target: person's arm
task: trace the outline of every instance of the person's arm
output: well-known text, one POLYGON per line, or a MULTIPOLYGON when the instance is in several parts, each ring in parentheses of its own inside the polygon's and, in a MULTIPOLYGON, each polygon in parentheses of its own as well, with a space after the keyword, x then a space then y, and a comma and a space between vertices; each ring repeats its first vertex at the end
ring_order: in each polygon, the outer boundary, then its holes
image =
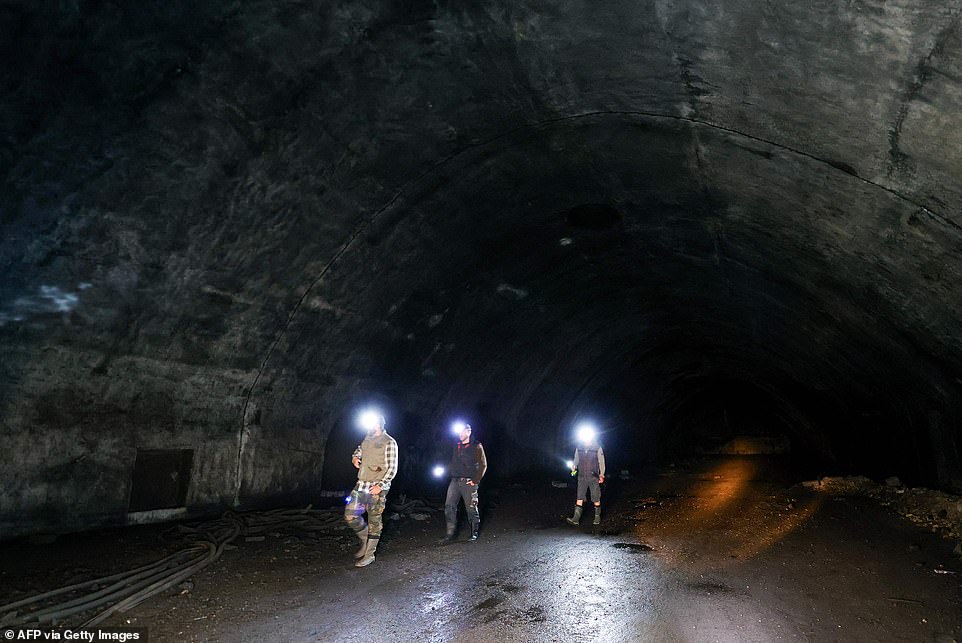
POLYGON ((361 457, 361 453, 362 453, 360 444, 354 451, 352 458, 352 463, 356 468, 360 469, 361 457))
POLYGON ((476 485, 479 484, 486 472, 487 468, 486 456, 483 447, 481 443, 477 443, 476 448, 476 456, 478 463, 478 471, 473 481, 476 485))
POLYGON ((386 471, 380 482, 378 483, 383 491, 387 491, 390 487, 390 485, 397 473, 398 467, 398 449, 396 441, 391 438, 385 448, 385 453, 386 471))
POLYGON ((576 446, 573 457, 571 470, 573 475, 578 471, 579 455, 579 450, 576 446))
POLYGON ((606 464, 603 450, 600 446, 598 449, 598 456, 600 476, 600 482, 603 482, 605 476, 606 468, 606 464))

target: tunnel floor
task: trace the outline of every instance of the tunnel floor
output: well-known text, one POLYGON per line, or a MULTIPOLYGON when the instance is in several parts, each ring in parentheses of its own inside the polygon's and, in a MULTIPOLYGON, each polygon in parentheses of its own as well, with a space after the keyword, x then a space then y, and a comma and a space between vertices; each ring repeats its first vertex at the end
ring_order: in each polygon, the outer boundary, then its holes
MULTIPOLYGON (((389 521, 375 564, 361 570, 352 566, 353 537, 345 532, 323 539, 269 537, 259 542, 241 542, 185 585, 111 618, 102 625, 147 627, 153 641, 650 641, 804 641, 897 640, 956 641, 962 639, 962 570, 951 543, 886 511, 871 499, 818 495, 786 481, 776 461, 745 456, 698 461, 629 480, 611 480, 606 489, 606 515, 600 527, 591 527, 590 511, 578 529, 562 522, 573 504, 574 490, 540 482, 487 490, 480 541, 438 547, 443 519, 389 521)), ((153 555, 160 526, 62 538, 52 545, 8 544, 1 548, 4 595, 19 583, 36 585, 73 572, 101 569, 153 555)))

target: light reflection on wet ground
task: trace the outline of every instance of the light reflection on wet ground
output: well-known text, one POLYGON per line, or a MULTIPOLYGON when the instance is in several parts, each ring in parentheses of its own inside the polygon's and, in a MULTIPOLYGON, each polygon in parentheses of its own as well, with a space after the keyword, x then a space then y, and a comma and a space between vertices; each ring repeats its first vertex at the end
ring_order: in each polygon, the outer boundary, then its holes
MULTIPOLYGON (((650 627, 638 618, 651 613, 651 602, 662 580, 656 564, 643 552, 612 547, 617 537, 595 537, 560 527, 556 530, 541 530, 532 535, 514 533, 484 542, 417 551, 408 571, 396 576, 390 561, 379 568, 384 577, 376 580, 373 574, 345 573, 336 581, 339 593, 312 617, 303 613, 287 619, 288 623, 309 620, 310 625, 288 633, 285 639, 327 641, 460 641, 464 642, 519 641, 604 641, 635 640, 633 632, 650 627)), ((276 630, 276 623, 226 636, 224 640, 243 640, 276 630)))
POLYGON ((218 640, 510 642, 519 641, 692 641, 951 640, 962 632, 961 592, 949 579, 924 572, 905 553, 904 537, 915 538, 916 531, 901 532, 878 515, 811 496, 793 498, 782 483, 768 483, 762 461, 745 458, 722 459, 691 470, 668 471, 655 480, 625 491, 620 514, 611 511, 600 529, 565 527, 560 516, 570 505, 570 489, 514 493, 486 522, 481 541, 440 547, 417 539, 396 539, 369 568, 357 570, 344 561, 333 561, 329 573, 317 577, 312 593, 296 597, 297 606, 224 631, 218 640), (900 615, 891 613, 893 588, 898 588, 900 615), (894 534, 888 540, 872 541, 881 528, 894 534))
MULTIPOLYGON (((811 496, 800 501, 789 499, 784 494, 766 495, 751 484, 765 478, 765 460, 741 457, 721 460, 693 475, 666 476, 653 486, 656 492, 668 497, 665 510, 672 512, 672 520, 663 524, 661 530, 665 538, 674 540, 683 534, 687 547, 681 551, 666 543, 659 551, 658 556, 670 565, 682 565, 695 571, 708 571, 743 562, 760 554, 805 524, 824 502, 824 496, 811 496)), ((634 531, 637 538, 652 537, 651 529, 640 524, 634 531)))

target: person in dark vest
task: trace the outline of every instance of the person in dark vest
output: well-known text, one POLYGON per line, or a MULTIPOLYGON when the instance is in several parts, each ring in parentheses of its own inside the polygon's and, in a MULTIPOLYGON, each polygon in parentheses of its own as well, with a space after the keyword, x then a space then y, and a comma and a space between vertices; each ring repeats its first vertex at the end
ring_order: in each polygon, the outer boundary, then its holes
POLYGON ((377 414, 362 414, 361 423, 368 434, 353 453, 352 463, 358 470, 357 482, 348 499, 344 515, 346 522, 360 540, 361 546, 355 555, 355 566, 364 567, 374 562, 376 550, 382 530, 382 517, 389 489, 398 469, 398 447, 396 442, 385 430, 385 418, 377 414), (369 522, 364 521, 363 514, 366 510, 369 522))
POLYGON ((572 463, 572 476, 577 475, 577 493, 576 504, 573 515, 565 520, 570 524, 578 525, 582 516, 584 502, 587 498, 587 493, 589 489, 594 503, 594 514, 593 525, 599 525, 601 521, 601 485, 604 481, 605 475, 605 458, 603 450, 597 440, 597 434, 593 427, 585 425, 578 429, 578 437, 579 445, 576 449, 572 463))
POLYGON ((448 471, 451 477, 447 492, 445 504, 446 535, 438 544, 445 544, 454 542, 457 524, 459 501, 463 500, 468 519, 471 526, 471 536, 469 540, 475 542, 479 536, 480 516, 478 506, 478 491, 480 482, 487 469, 486 457, 482 444, 471 439, 472 427, 465 423, 456 423, 453 428, 459 440, 454 446, 448 471))

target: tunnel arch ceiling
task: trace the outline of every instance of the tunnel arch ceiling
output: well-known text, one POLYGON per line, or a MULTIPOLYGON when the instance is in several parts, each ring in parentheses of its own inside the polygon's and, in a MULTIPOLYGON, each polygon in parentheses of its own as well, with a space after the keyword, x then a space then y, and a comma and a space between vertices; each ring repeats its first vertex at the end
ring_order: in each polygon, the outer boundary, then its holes
POLYGON ((666 404, 639 407, 632 421, 664 426, 694 390, 677 382, 740 382, 769 394, 786 416, 845 439, 820 448, 845 466, 888 412, 879 463, 905 445, 914 469, 945 486, 959 485, 959 218, 962 207, 960 3, 824 3, 776 8, 729 2, 612 3, 604 10, 571 2, 553 9, 521 3, 245 3, 244 8, 175 1, 129 13, 91 2, 49 11, 24 1, 4 5, 7 99, 0 108, 9 133, 0 144, 2 199, 0 390, 5 440, 2 529, 109 521, 123 513, 136 448, 195 447, 189 505, 204 506, 313 489, 319 484, 325 439, 347 407, 373 393, 429 420, 485 397, 487 414, 522 442, 542 419, 559 423, 600 396, 628 403, 626 381, 666 404), (612 207, 620 214, 612 228, 566 226, 564 213, 583 205, 612 207), (840 416, 853 420, 843 433, 831 428, 840 416), (818 403, 830 419, 804 415, 818 403))
MULTIPOLYGON (((392 392, 420 410, 425 424, 438 426, 455 409, 487 408, 512 445, 502 465, 517 471, 532 461, 544 462, 567 443, 563 428, 586 407, 617 415, 590 397, 630 374, 638 388, 619 402, 634 407, 634 432, 669 433, 683 430, 664 401, 692 394, 672 389, 670 382, 693 375, 705 384, 730 379, 776 403, 798 442, 820 451, 824 466, 851 466, 921 475, 916 464, 903 462, 906 449, 933 457, 929 436, 918 437, 941 390, 949 398, 959 383, 944 379, 956 367, 942 359, 955 349, 938 345, 923 353, 915 336, 929 336, 923 299, 937 316, 945 313, 945 285, 926 278, 922 267, 951 252, 925 231, 918 205, 817 159, 702 125, 643 116, 600 114, 524 130, 448 162, 371 222, 306 297, 265 373, 272 397, 281 378, 298 384, 333 375, 324 355, 345 355, 332 363, 358 363, 323 404, 336 404, 348 388, 392 392), (604 201, 622 216, 602 229, 571 224, 571 205, 604 201), (914 276, 901 261, 907 252, 917 264, 914 276), (886 293, 914 293, 899 302, 886 293), (657 157, 638 152, 659 149, 657 157), (920 298, 918 287, 933 291, 920 298)), ((309 387, 301 392, 307 406, 325 398, 325 389, 309 387)), ((639 442, 652 449, 658 443, 652 434, 639 442)))

